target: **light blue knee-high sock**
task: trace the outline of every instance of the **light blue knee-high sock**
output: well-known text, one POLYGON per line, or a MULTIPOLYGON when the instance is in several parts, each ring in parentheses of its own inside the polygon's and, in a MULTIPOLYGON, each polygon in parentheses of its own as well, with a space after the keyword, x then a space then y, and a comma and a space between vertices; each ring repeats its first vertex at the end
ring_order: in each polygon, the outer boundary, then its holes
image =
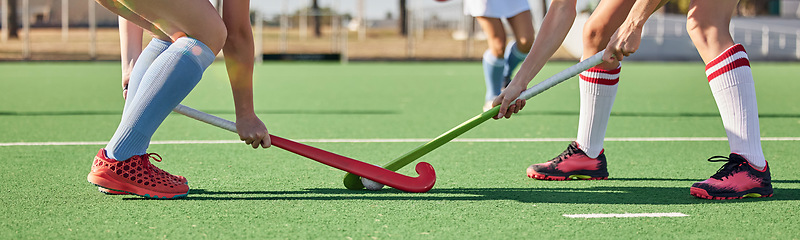
POLYGON ((511 76, 516 67, 526 58, 527 54, 520 51, 517 47, 516 41, 509 43, 506 47, 504 55, 506 61, 504 66, 503 75, 503 87, 507 86, 511 80, 511 76))
POLYGON ((129 106, 128 114, 123 118, 114 135, 106 147, 107 154, 111 158, 119 160, 125 160, 135 155, 145 154, 151 138, 155 131, 172 110, 176 106, 183 100, 200 80, 205 69, 214 61, 215 55, 204 43, 192 38, 184 37, 177 40, 162 53, 155 60, 144 74, 138 87, 137 92, 129 106))
POLYGON ((484 54, 482 60, 484 72, 485 81, 486 85, 486 93, 485 100, 488 101, 492 100, 498 96, 501 92, 502 85, 502 75, 503 71, 504 63, 503 59, 499 59, 488 49, 484 54))
POLYGON ((130 74, 130 79, 128 85, 128 90, 124 108, 122 118, 126 117, 128 108, 137 92, 140 83, 146 71, 159 55, 165 51, 171 44, 171 42, 165 41, 155 38, 153 38, 143 50, 136 60, 133 68, 130 74))

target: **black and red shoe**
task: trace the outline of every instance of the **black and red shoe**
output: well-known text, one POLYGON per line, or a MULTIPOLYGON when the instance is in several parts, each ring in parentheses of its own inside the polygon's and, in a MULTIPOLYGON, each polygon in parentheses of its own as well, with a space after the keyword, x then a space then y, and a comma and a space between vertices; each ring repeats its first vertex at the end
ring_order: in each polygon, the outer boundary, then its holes
POLYGON ((527 168, 527 177, 543 180, 554 180, 558 181, 575 179, 582 180, 603 180, 608 178, 607 164, 603 150, 597 158, 591 158, 586 155, 585 152, 578 148, 578 144, 573 141, 567 148, 567 149, 558 156, 547 162, 532 165, 527 168))
POLYGON ((734 153, 730 153, 729 157, 719 156, 715 156, 708 159, 711 162, 727 162, 713 175, 705 181, 694 183, 689 191, 691 195, 701 198, 718 200, 735 199, 739 199, 747 197, 769 197, 773 196, 773 189, 771 183, 771 177, 768 164, 760 171, 753 166, 743 157, 734 153))

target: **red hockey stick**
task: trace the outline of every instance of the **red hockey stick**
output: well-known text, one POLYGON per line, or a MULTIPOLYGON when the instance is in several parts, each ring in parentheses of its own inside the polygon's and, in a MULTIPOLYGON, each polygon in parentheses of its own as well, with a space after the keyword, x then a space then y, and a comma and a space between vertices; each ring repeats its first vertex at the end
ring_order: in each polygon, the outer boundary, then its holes
MULTIPOLYGON (((333 153, 276 136, 270 135, 272 145, 336 168, 406 192, 426 192, 430 190, 435 183, 436 178, 434 169, 431 165, 425 162, 421 162, 417 164, 415 169, 419 176, 417 177, 409 177, 380 167, 333 153)), ((183 105, 178 105, 173 111, 195 119, 230 131, 236 133, 235 123, 203 112, 183 105)))

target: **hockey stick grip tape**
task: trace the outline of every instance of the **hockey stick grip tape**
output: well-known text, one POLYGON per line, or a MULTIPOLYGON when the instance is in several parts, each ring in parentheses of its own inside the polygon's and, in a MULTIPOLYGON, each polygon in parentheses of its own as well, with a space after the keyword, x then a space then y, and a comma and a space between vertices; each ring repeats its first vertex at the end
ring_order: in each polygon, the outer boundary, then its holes
POLYGON ((224 119, 218 117, 192 108, 181 104, 177 105, 172 111, 182 114, 186 116, 209 124, 228 130, 235 133, 237 132, 236 128, 235 123, 228 120, 224 119))

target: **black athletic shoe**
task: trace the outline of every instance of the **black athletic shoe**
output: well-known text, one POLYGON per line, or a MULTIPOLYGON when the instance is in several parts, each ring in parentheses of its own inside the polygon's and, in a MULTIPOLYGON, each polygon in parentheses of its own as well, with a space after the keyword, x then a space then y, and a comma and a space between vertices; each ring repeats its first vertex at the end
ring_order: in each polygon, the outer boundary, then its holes
POLYGON ((715 162, 727 162, 713 175, 705 181, 694 183, 689 191, 691 195, 701 198, 718 200, 737 199, 748 197, 771 197, 773 194, 773 189, 771 183, 771 178, 768 163, 762 170, 758 170, 751 165, 746 159, 736 153, 731 153, 729 157, 719 156, 715 156, 708 159, 708 161, 715 162))
POLYGON ((558 156, 547 162, 532 165, 527 168, 527 177, 543 180, 554 180, 558 181, 575 179, 584 180, 603 180, 608 178, 607 165, 605 156, 602 150, 598 158, 590 158, 579 148, 577 143, 573 141, 567 148, 567 149, 558 156))

